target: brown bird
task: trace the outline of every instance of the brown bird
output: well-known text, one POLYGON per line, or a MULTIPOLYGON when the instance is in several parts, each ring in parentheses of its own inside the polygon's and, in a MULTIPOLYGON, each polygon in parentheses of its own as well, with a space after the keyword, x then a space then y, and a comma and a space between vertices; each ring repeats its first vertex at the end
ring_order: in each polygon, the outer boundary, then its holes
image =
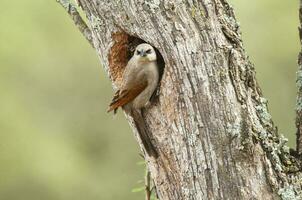
POLYGON ((159 76, 156 53, 153 47, 146 43, 144 43, 137 46, 135 50, 134 54, 128 63, 126 67, 123 75, 121 87, 119 89, 115 94, 109 107, 108 112, 114 110, 114 114, 119 107, 123 107, 126 111, 130 111, 133 116, 137 119, 136 124, 140 137, 145 148, 148 154, 157 158, 157 154, 147 133, 145 123, 141 113, 140 109, 146 107, 149 103, 149 101, 158 84, 159 76))

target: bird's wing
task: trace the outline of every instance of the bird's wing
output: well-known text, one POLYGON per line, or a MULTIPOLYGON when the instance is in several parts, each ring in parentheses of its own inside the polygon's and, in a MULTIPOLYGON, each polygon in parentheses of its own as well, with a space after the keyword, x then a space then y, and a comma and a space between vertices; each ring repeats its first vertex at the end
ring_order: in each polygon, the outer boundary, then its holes
POLYGON ((143 81, 138 84, 134 85, 131 87, 126 89, 118 90, 115 94, 113 98, 111 104, 110 102, 109 109, 106 111, 108 112, 112 111, 113 109, 116 114, 116 111, 119 107, 123 106, 128 103, 135 99, 147 86, 148 83, 147 80, 141 80, 143 81))

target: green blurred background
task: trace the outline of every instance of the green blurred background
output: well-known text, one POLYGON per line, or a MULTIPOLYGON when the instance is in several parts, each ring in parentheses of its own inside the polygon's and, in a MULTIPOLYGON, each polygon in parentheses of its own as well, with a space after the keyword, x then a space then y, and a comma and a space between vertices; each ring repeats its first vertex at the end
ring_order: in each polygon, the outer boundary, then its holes
MULTIPOLYGON (((0 200, 94 200, 143 199, 143 193, 132 193, 131 190, 142 185, 139 181, 144 176, 144 166, 136 164, 141 160, 135 140, 122 114, 118 114, 116 118, 105 112, 112 93, 111 85, 99 63, 98 58, 95 52, 76 29, 66 13, 54 0, 41 1, 33 0, 19 1, 1 0, 0 13, 0 139, 0 200)), ((294 146, 294 133, 295 79, 296 63, 299 46, 297 29, 298 25, 298 1, 266 0, 232 0, 243 34, 244 43, 248 53, 257 70, 257 76, 265 95, 269 101, 269 106, 274 120, 280 131, 290 139, 290 145, 294 146)))

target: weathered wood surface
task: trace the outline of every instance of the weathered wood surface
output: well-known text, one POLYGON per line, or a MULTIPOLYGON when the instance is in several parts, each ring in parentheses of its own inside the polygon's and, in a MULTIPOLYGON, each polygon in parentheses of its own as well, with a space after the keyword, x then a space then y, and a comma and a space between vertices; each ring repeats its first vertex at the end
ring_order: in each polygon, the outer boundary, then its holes
MULTIPOLYGON (((147 165, 154 181, 159 199, 188 199, 192 200, 209 199, 302 199, 300 164, 299 160, 289 154, 289 148, 285 145, 286 139, 278 134, 267 108, 267 101, 262 96, 255 77, 255 72, 243 49, 239 28, 232 9, 225 0, 118 0, 114 1, 96 0, 80 0, 79 2, 88 19, 94 46, 100 58, 101 62, 115 86, 119 85, 122 73, 133 47, 136 43, 138 38, 156 47, 163 57, 165 65, 158 96, 153 102, 151 107, 143 110, 146 126, 153 143, 159 153, 158 160, 146 156, 147 165)), ((135 133, 136 129, 131 116, 127 117, 135 133)))

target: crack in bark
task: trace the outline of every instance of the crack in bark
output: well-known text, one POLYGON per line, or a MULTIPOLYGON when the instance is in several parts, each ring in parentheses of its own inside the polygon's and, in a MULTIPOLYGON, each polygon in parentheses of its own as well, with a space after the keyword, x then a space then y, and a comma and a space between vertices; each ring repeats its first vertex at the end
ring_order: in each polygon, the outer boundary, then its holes
MULTIPOLYGON (((276 199, 278 195, 283 199, 288 196, 302 198, 301 183, 302 177, 300 160, 290 154, 284 138, 279 135, 268 112, 266 101, 263 97, 255 77, 255 71, 244 51, 239 28, 234 15, 233 10, 225 0, 202 0, 191 3, 181 0, 177 1, 167 0, 160 4, 155 0, 148 0, 147 3, 133 0, 129 0, 126 7, 122 1, 96 1, 81 0, 82 7, 91 24, 92 35, 102 62, 109 75, 113 76, 110 65, 110 50, 115 44, 112 34, 122 30, 130 35, 135 35, 159 48, 166 63, 166 67, 162 82, 158 104, 146 110, 144 116, 148 122, 148 129, 154 137, 161 154, 158 160, 147 160, 148 167, 154 180, 160 199, 276 199), (237 137, 232 139, 232 135, 240 133, 237 137), (226 128, 230 125, 231 129, 226 128)), ((134 130, 132 119, 128 118, 134 130)), ((300 121, 297 116, 297 127, 300 121)), ((117 59, 115 54, 112 59, 117 59)))

